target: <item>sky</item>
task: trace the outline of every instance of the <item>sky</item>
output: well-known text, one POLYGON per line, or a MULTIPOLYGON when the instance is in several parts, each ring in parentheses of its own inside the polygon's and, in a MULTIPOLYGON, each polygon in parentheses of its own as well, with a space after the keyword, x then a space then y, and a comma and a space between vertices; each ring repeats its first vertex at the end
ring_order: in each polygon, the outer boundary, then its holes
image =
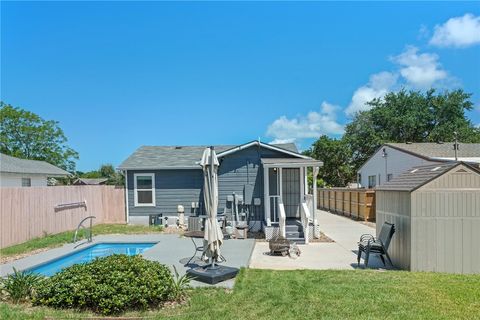
POLYGON ((381 3, 377 2, 308 2, 300 3, 278 2, 227 2, 9 2, 1 1, 1 101, 36 113, 45 119, 58 121, 67 136, 69 145, 79 153, 78 170, 89 171, 107 162, 117 166, 141 145, 194 145, 239 144, 259 139, 264 142, 295 142, 300 149, 306 149, 321 134, 339 138, 355 111, 366 110, 365 102, 401 88, 425 90, 431 87, 446 90, 461 88, 472 94, 475 109, 467 114, 473 123, 480 126, 480 2, 381 3))

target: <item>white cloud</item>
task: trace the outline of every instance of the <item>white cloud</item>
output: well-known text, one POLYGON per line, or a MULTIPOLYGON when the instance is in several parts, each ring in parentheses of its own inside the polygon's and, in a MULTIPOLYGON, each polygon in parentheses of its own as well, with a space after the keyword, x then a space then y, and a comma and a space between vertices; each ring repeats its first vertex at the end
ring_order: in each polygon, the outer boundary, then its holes
POLYGON ((397 56, 391 58, 391 60, 401 66, 400 73, 407 83, 419 89, 425 89, 430 87, 435 83, 441 80, 445 80, 448 75, 446 71, 442 69, 442 67, 438 61, 439 57, 433 53, 418 53, 419 49, 413 46, 408 46, 404 52, 397 56))
POLYGON ((382 72, 375 74, 371 75, 368 84, 361 87, 356 90, 353 95, 351 101, 349 105, 345 111, 347 115, 352 115, 359 111, 367 110, 371 108, 370 106, 366 104, 368 102, 376 98, 381 98, 392 89, 392 87, 396 84, 398 76, 390 72, 382 72))
POLYGON ((446 22, 444 24, 435 26, 434 33, 429 42, 430 44, 441 47, 466 47, 480 43, 480 18, 468 13, 463 16, 451 18, 446 22))
POLYGON ((275 139, 268 143, 273 144, 279 144, 294 143, 295 141, 294 137, 289 139, 275 139))
POLYGON ((293 142, 298 139, 313 138, 317 138, 323 134, 342 134, 344 130, 342 125, 339 124, 336 119, 336 114, 339 109, 339 107, 323 101, 320 112, 312 111, 305 116, 300 116, 290 119, 283 115, 268 126, 267 135, 274 138, 273 143, 278 143, 293 142))

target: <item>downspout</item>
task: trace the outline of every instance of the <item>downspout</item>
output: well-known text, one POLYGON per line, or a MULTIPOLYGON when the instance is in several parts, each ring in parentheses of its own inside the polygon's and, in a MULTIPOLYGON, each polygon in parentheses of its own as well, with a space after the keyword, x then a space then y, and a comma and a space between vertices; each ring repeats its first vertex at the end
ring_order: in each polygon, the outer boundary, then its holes
POLYGON ((128 225, 129 221, 129 210, 128 193, 128 174, 127 170, 124 170, 125 182, 125 204, 126 222, 128 225))

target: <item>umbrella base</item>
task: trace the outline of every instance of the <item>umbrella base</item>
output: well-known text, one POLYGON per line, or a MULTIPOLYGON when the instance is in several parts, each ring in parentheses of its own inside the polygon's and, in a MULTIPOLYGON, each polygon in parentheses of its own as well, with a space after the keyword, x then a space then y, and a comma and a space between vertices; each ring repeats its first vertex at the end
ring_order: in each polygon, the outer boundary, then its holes
POLYGON ((237 268, 215 265, 217 266, 213 267, 209 266, 199 267, 187 270, 187 274, 195 280, 210 284, 215 284, 235 277, 240 270, 237 268))

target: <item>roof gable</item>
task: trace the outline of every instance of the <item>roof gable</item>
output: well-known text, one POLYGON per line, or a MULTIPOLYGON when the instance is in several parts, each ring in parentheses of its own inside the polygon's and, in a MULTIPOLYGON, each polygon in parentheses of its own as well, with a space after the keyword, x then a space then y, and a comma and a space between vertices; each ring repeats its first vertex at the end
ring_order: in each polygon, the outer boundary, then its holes
MULTIPOLYGON (((122 170, 176 169, 199 169, 197 162, 201 159, 203 152, 208 146, 142 146, 126 159, 118 168, 122 170)), ((218 145, 214 147, 218 157, 223 157, 229 154, 240 151, 252 146, 257 145, 291 155, 292 156, 302 158, 309 158, 299 154, 294 144, 286 144, 272 145, 256 141, 253 141, 248 143, 240 145, 218 145)))

